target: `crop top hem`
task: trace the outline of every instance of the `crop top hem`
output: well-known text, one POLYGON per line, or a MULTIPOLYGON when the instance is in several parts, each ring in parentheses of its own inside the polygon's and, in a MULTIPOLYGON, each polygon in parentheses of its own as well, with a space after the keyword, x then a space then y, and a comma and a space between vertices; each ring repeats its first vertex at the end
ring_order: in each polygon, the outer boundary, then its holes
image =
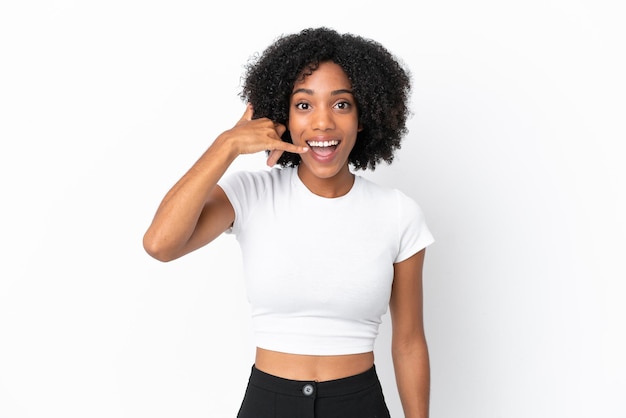
POLYGON ((352 355, 373 352, 375 348, 371 345, 367 345, 347 347, 329 347, 325 348, 317 346, 311 346, 309 350, 299 345, 295 345, 283 344, 279 345, 265 344, 258 340, 256 346, 263 349, 276 352, 298 355, 332 356, 347 355, 352 355))

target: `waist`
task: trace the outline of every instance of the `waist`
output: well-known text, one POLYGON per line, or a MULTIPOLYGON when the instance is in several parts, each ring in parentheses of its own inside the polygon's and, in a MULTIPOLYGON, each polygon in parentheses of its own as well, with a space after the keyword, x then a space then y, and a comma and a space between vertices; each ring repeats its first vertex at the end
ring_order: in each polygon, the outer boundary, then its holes
POLYGON ((268 374, 286 379, 313 381, 321 382, 339 379, 360 374, 372 368, 374 364, 374 356, 373 352, 343 355, 328 355, 324 356, 292 354, 256 348, 255 367, 259 370, 268 374))
POLYGON ((292 396, 301 396, 308 397, 314 394, 317 397, 325 397, 342 396, 361 391, 374 385, 380 385, 374 364, 367 370, 358 374, 342 378, 325 381, 321 382, 313 380, 288 379, 280 377, 264 372, 253 366, 249 381, 250 385, 262 388, 275 393, 279 393, 292 396))

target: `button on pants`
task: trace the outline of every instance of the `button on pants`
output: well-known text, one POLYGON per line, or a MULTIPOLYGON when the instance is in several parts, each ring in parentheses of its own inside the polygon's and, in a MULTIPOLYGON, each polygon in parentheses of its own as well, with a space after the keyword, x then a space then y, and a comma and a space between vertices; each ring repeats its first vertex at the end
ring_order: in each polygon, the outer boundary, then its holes
POLYGON ((285 379, 262 372, 253 366, 246 392, 240 409, 237 418, 390 418, 389 412, 385 402, 380 383, 374 367, 363 373, 349 377, 325 382, 301 381, 285 379))

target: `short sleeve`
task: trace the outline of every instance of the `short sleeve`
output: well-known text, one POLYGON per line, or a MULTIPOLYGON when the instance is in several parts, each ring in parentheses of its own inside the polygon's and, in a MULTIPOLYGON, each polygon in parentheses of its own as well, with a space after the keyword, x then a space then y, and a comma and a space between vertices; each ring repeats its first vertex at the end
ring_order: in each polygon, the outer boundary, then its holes
POLYGON ((400 191, 397 191, 398 207, 399 248, 394 263, 398 263, 407 259, 434 242, 434 238, 426 223, 425 217, 423 211, 415 201, 400 191))
POLYGON ((238 171, 233 173, 228 174, 218 181, 218 186, 222 188, 230 202, 235 212, 235 219, 232 228, 228 229, 226 233, 238 234, 248 217, 251 208, 254 208, 255 204, 265 192, 266 188, 266 184, 264 180, 263 172, 255 172, 238 171))

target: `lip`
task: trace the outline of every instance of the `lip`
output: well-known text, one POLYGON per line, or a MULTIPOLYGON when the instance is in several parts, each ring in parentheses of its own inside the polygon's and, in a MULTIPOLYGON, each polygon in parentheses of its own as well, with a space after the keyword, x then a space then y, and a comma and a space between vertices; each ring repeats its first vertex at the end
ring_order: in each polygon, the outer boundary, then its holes
POLYGON ((340 139, 330 137, 322 136, 318 136, 306 140, 306 144, 309 146, 310 152, 306 154, 311 157, 316 161, 322 163, 326 163, 332 160, 337 154, 342 142, 340 139), (322 142, 320 143, 329 142, 337 142, 332 151, 328 155, 323 155, 317 154, 313 149, 317 147, 313 147, 309 144, 317 142, 322 142))

